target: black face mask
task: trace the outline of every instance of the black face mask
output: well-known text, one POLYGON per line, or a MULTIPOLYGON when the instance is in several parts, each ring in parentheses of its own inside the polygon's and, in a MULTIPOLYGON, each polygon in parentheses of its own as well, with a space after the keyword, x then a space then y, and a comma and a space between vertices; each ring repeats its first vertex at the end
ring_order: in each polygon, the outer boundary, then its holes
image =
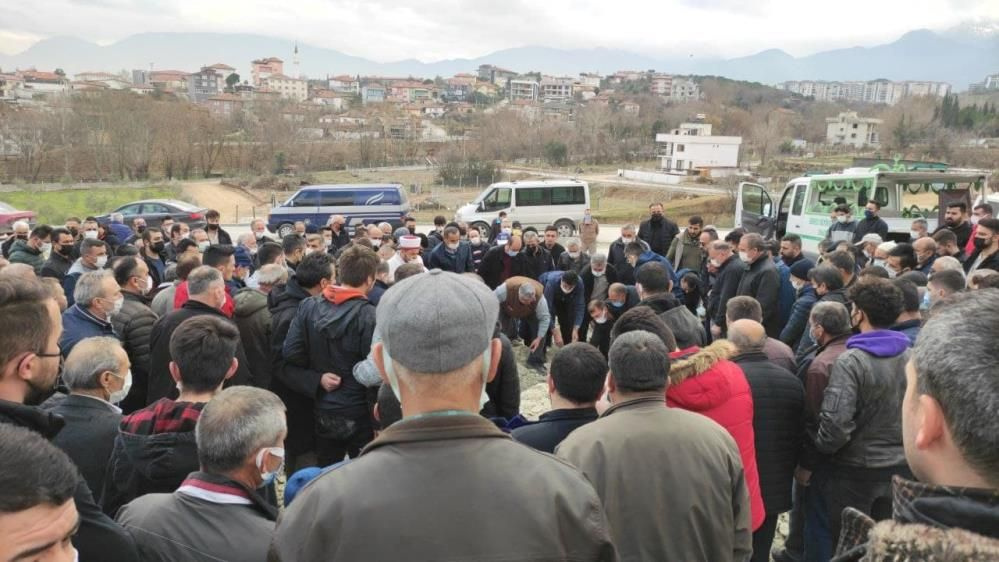
POLYGON ((660 213, 654 213, 656 212, 652 213, 651 218, 652 222, 659 222, 663 219, 663 215, 660 213))
POLYGON ((78 236, 79 232, 78 228, 70 228, 68 229, 72 236, 75 238, 78 236))
POLYGON ((68 246, 57 245, 53 245, 52 250, 56 254, 64 256, 68 256, 70 253, 68 246))
POLYGON ((164 251, 165 247, 165 243, 161 241, 160 242, 154 243, 152 246, 152 250, 157 253, 160 253, 164 251))
POLYGON ((27 240, 28 238, 28 234, 18 234, 14 236, 17 237, 15 238, 22 240, 27 240))
POLYGON ((976 250, 983 250, 991 245, 991 241, 989 239, 985 239, 976 237, 973 241, 974 246, 976 250))
POLYGON ((137 233, 141 234, 146 230, 146 226, 145 225, 141 225, 137 227, 136 228, 137 233))
POLYGON ((218 224, 214 224, 210 223, 206 225, 206 228, 209 230, 217 230, 219 229, 219 225, 218 224))
POLYGON ((408 227, 410 234, 416 234, 416 228, 414 227, 408 227))

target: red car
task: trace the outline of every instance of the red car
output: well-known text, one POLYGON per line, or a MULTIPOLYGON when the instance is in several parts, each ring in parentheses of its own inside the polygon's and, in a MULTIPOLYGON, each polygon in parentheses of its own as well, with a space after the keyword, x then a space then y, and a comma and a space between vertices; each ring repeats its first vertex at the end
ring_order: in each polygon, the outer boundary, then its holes
POLYGON ((8 233, 12 231, 14 222, 22 220, 27 222, 34 225, 36 213, 32 211, 26 211, 18 210, 5 203, 0 202, 0 233, 8 233))

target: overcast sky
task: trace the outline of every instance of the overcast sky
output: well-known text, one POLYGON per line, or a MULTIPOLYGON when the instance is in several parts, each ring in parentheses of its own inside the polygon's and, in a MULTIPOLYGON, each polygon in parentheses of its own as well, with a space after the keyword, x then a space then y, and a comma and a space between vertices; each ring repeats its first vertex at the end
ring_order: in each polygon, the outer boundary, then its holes
POLYGON ((501 49, 529 45, 571 48, 603 46, 652 55, 668 55, 682 52, 699 57, 748 55, 769 48, 779 48, 797 56, 835 48, 891 42, 907 31, 923 28, 943 30, 972 19, 999 21, 999 0, 638 0, 0 0, 0 52, 14 54, 47 37, 68 34, 105 45, 136 33, 151 31, 205 31, 265 34, 329 48, 383 62, 413 57, 428 62, 443 59, 480 56, 501 49))

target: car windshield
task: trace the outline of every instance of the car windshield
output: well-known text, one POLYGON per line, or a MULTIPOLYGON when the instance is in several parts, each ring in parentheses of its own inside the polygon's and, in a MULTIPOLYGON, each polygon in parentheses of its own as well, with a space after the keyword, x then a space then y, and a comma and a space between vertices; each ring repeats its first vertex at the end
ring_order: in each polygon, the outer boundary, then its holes
POLYGON ((1 202, 0 203, 0 211, 7 212, 15 212, 18 210, 8 204, 1 202))

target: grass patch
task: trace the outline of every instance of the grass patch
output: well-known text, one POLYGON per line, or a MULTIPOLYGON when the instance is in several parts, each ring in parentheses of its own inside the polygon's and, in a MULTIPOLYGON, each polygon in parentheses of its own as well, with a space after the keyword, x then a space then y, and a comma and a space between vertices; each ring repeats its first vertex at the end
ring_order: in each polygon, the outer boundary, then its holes
POLYGON ((180 192, 179 188, 162 186, 142 188, 109 188, 79 189, 52 191, 29 190, 0 193, 0 200, 22 210, 31 210, 37 213, 36 221, 41 224, 60 224, 69 216, 83 217, 105 214, 129 202, 153 198, 179 198, 180 192))

